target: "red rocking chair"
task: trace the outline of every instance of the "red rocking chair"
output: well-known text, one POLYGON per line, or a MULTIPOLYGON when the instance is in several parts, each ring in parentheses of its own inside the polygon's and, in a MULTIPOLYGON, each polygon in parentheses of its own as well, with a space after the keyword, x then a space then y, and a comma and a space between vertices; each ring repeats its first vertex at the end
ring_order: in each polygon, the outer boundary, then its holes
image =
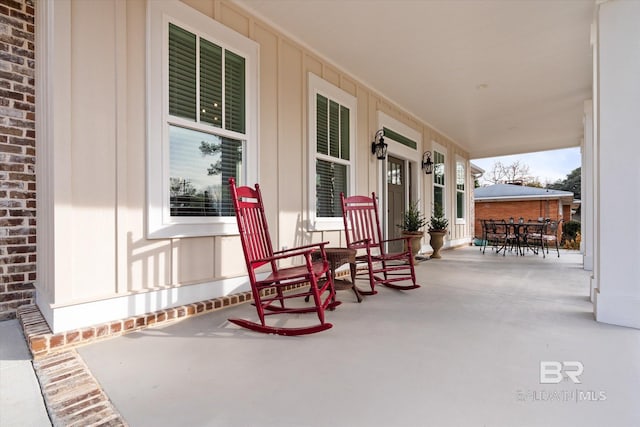
POLYGON ((375 286, 379 283, 391 288, 403 290, 415 289, 421 287, 416 282, 413 257, 411 253, 410 238, 383 239, 381 230, 375 193, 373 193, 371 198, 364 196, 356 196, 346 197, 341 193, 344 223, 347 247, 358 250, 359 254, 356 258, 357 263, 367 265, 367 273, 358 273, 358 275, 367 274, 372 291, 359 291, 366 295, 376 294, 375 286), (389 242, 404 241, 403 252, 390 253, 384 248, 389 242), (410 282, 405 284, 401 284, 397 282, 410 282))
POLYGON ((245 319, 228 319, 234 324, 259 332, 290 336, 315 333, 331 328, 332 324, 325 321, 324 313, 327 308, 332 309, 341 303, 334 300, 335 292, 331 274, 324 247, 328 242, 309 245, 274 252, 272 246, 259 185, 255 184, 255 189, 247 186, 237 187, 232 177, 229 181, 231 196, 234 207, 253 297, 260 323, 256 323, 245 319), (308 313, 316 312, 320 323, 298 328, 269 326, 265 321, 265 316, 277 314, 308 313), (301 256, 304 260, 304 264, 279 269, 278 261, 301 256), (313 307, 301 305, 295 306, 288 306, 288 300, 310 298, 314 305, 313 307), (259 275, 267 277, 258 279, 256 269, 264 265, 270 265, 270 271, 259 275), (312 286, 302 286, 284 294, 285 288, 308 283, 312 286), (320 259, 316 261, 311 255, 319 251, 320 259))

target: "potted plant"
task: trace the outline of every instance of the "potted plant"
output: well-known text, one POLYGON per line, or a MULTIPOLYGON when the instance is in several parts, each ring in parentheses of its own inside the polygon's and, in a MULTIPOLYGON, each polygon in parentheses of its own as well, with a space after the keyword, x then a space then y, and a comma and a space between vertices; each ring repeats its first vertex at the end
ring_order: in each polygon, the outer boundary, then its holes
POLYGON ((419 209, 418 206, 418 201, 409 204, 409 208, 403 214, 402 219, 402 223, 397 225, 402 231, 403 236, 410 238, 411 252, 414 257, 417 255, 421 247, 421 240, 424 233, 421 228, 427 224, 427 220, 419 209))
POLYGON ((444 236, 446 235, 448 224, 448 220, 443 216, 441 208, 436 208, 430 220, 429 224, 430 244, 433 250, 431 257, 438 259, 442 257, 439 252, 444 243, 444 236))

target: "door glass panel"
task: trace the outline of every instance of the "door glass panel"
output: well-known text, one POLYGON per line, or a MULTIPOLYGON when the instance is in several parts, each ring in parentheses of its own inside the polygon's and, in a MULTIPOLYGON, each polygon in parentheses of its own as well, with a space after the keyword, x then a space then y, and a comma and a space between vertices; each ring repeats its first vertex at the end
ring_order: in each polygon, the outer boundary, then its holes
MULTIPOLYGON (((402 215, 406 208, 404 178, 405 168, 403 160, 389 156, 387 171, 387 199, 388 209, 387 238, 394 238, 401 237, 402 231, 398 226, 402 221, 402 215)), ((403 241, 390 243, 387 249, 392 252, 397 252, 402 250, 403 241)))

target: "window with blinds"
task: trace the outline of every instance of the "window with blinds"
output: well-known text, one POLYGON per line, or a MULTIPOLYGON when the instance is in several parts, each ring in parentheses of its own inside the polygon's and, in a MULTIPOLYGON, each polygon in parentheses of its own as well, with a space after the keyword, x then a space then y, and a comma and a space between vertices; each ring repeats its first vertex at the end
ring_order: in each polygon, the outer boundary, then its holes
POLYGON ((434 215, 439 216, 444 216, 445 212, 445 155, 442 153, 434 150, 433 194, 434 215))
POLYGON ((456 220, 464 220, 465 216, 465 180, 466 176, 465 171, 465 167, 464 163, 458 161, 456 164, 456 220))
POLYGON ((316 94, 316 162, 315 166, 316 180, 316 217, 342 217, 340 197, 341 192, 349 194, 348 185, 350 162, 350 109, 320 94, 316 94))
POLYGON ((233 176, 239 184, 258 182, 259 50, 259 44, 181 1, 147 1, 146 50, 147 89, 146 94, 147 125, 146 134, 146 188, 147 238, 156 239, 226 235, 234 235, 238 232, 230 199, 228 180, 233 176))
POLYGON ((246 73, 245 58, 179 26, 169 22, 168 35, 168 72, 169 176, 170 216, 233 216, 227 183, 230 177, 234 177, 241 183, 246 124, 246 73), (189 123, 194 123, 193 129, 189 123))

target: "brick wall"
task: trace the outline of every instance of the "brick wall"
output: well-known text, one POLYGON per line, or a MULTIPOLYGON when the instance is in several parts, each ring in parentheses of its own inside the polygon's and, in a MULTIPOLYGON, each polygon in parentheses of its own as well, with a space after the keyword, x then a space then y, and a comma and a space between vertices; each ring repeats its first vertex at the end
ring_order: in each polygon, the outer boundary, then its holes
POLYGON ((563 213, 563 218, 565 221, 569 221, 573 219, 571 213, 571 206, 569 205, 563 205, 562 209, 563 213))
POLYGON ((549 218, 552 220, 559 220, 559 213, 558 200, 532 200, 528 201, 515 201, 485 202, 475 201, 475 237, 482 237, 482 228, 480 222, 481 219, 509 220, 512 216, 516 221, 522 216, 526 221, 531 220, 536 220, 540 217, 545 218, 549 218))
POLYGON ((34 286, 36 266, 35 225, 35 126, 34 5, 32 0, 0 0, 0 276, 0 321, 15 318, 17 306, 34 303, 35 293, 34 286))

